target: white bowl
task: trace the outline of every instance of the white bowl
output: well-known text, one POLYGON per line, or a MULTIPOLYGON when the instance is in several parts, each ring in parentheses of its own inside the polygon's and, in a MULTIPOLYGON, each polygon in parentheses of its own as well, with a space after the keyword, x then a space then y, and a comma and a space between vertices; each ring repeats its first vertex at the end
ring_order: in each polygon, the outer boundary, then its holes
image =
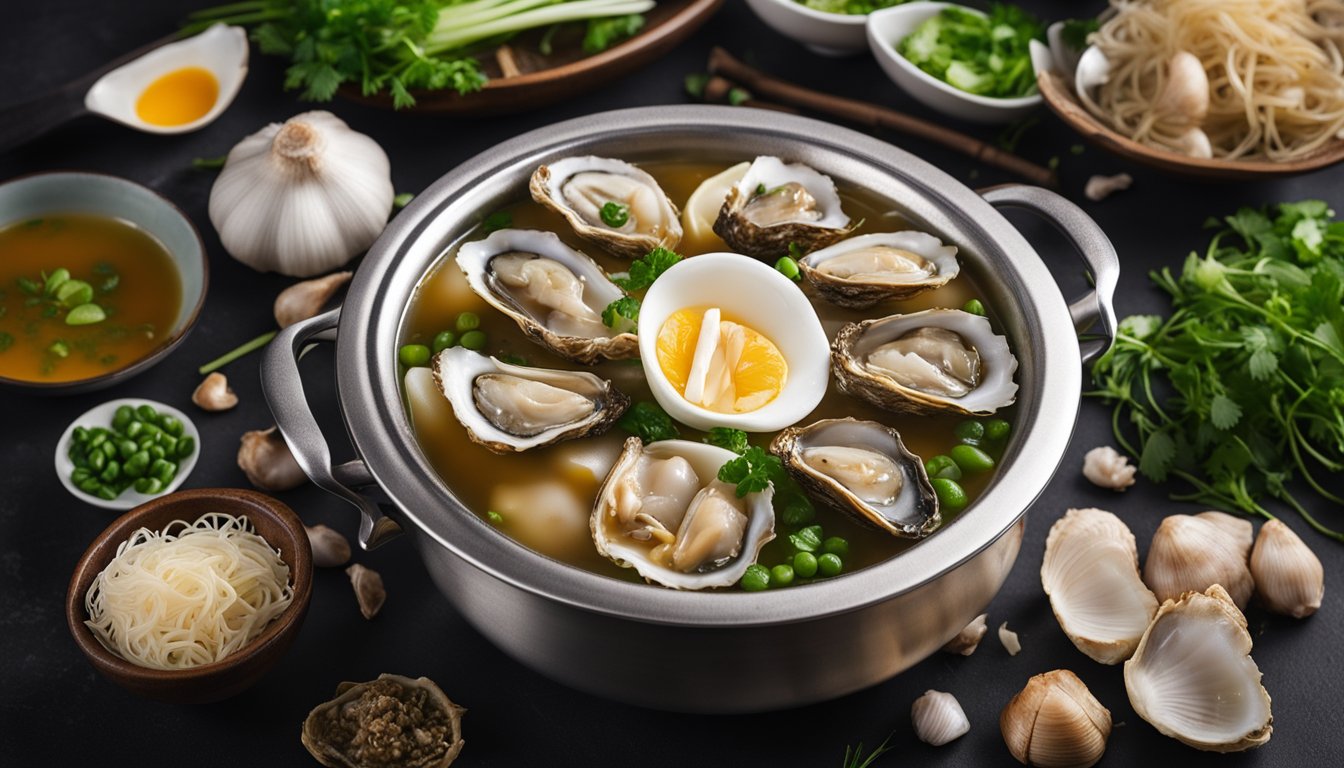
POLYGON ((766 25, 786 36, 798 41, 810 50, 821 55, 837 57, 856 54, 864 50, 866 45, 864 29, 867 15, 836 14, 812 9, 792 0, 746 0, 747 4, 766 25))
POLYGON ((74 420, 65 430, 58 441, 55 454, 55 470, 66 490, 81 501, 101 508, 125 511, 152 499, 175 491, 192 471, 202 451, 201 435, 192 420, 183 412, 165 404, 141 398, 123 398, 106 402, 87 411, 74 420), (183 436, 190 436, 195 440, 196 448, 192 455, 179 462, 177 474, 158 494, 148 495, 139 493, 132 487, 126 489, 116 498, 109 501, 81 491, 71 481, 70 476, 75 467, 68 454, 75 427, 102 427, 110 429, 113 414, 122 404, 134 408, 147 404, 162 414, 168 414, 180 420, 183 425, 183 436))
POLYGON ((798 422, 816 407, 826 392, 830 374, 830 344, 812 305, 799 286, 768 265, 744 255, 732 253, 710 253, 685 259, 664 272, 648 291, 642 303, 638 325, 640 355, 645 376, 656 400, 673 419, 696 429, 707 430, 714 427, 729 427, 751 432, 775 431, 798 422), (719 306, 774 342, 789 366, 784 389, 770 402, 755 411, 740 413, 719 413, 688 402, 667 379, 658 362, 656 348, 658 332, 671 314, 686 307, 719 306))
POLYGON ((959 7, 978 15, 979 10, 942 2, 916 2, 880 10, 868 15, 866 28, 868 43, 874 56, 889 78, 916 100, 944 114, 970 122, 985 123, 1004 123, 1023 118, 1044 103, 1040 93, 1022 97, 1001 98, 976 95, 961 90, 923 71, 897 52, 895 46, 925 21, 948 7, 959 7))

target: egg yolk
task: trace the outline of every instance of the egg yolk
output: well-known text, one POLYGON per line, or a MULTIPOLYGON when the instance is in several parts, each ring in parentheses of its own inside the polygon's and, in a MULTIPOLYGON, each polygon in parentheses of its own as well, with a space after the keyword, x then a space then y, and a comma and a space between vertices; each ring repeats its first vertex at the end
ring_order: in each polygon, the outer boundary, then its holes
POLYGON ((185 125, 206 115, 218 100, 219 86, 214 74, 202 67, 186 67, 162 75, 147 86, 136 101, 136 113, 140 119, 152 125, 167 126, 185 125))
POLYGON ((676 390, 689 402, 719 413, 743 413, 757 410, 772 401, 784 388, 788 371, 787 363, 775 344, 759 332, 741 323, 725 319, 720 308, 686 308, 673 313, 660 328, 656 344, 657 359, 663 373, 676 390))

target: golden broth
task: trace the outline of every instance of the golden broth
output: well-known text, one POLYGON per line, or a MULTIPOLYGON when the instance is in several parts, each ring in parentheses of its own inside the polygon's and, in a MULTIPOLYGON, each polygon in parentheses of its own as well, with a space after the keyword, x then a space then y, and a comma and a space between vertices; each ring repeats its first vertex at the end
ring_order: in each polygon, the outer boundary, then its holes
POLYGON ((153 352, 168 340, 181 307, 181 286, 177 268, 165 247, 145 231, 119 219, 79 214, 54 214, 17 223, 0 230, 0 376, 31 382, 65 382, 89 378, 119 370, 153 352), (103 309, 107 319, 93 324, 75 326, 65 323, 66 310, 41 291, 35 296, 23 287, 26 280, 38 283, 58 268, 69 270, 72 279, 85 281, 93 287, 93 302, 103 309), (52 348, 66 350, 63 358, 52 348))
POLYGON ((208 113, 217 101, 219 92, 219 84, 213 73, 203 67, 186 67, 165 74, 150 83, 138 98, 135 106, 137 116, 149 124, 161 126, 176 126, 194 122, 208 113))
MULTIPOLYGON (((561 482, 583 501, 586 514, 605 476, 582 468, 584 453, 614 459, 627 434, 617 426, 601 437, 570 441, 520 454, 496 455, 471 442, 444 397, 411 407, 413 427, 423 453, 462 502, 484 519, 509 488, 545 482, 561 482)), ((401 343, 429 344, 438 332, 452 328, 457 315, 467 310, 478 314, 489 344, 483 352, 499 357, 519 356, 532 366, 577 369, 526 338, 514 322, 473 293, 455 262, 456 243, 422 280, 406 312, 401 343)), ((907 416, 886 412, 839 392, 833 384, 820 405, 799 424, 846 416, 877 421, 897 428, 909 450, 926 459, 946 452, 958 443, 952 432, 962 416, 907 416)), ((497 527, 539 551, 585 569, 631 581, 640 581, 633 569, 620 568, 596 552, 584 518, 582 526, 568 524, 546 538, 514 519, 513 510, 499 510, 504 517, 497 527)), ((968 299, 980 297, 964 265, 960 276, 947 285, 906 301, 899 301, 859 311, 842 309, 814 296, 813 303, 829 338, 846 322, 936 307, 961 307, 968 299)), ((880 562, 916 544, 859 523, 848 516, 817 503, 815 524, 823 526, 825 536, 842 536, 851 544, 845 572, 880 562)), ((597 261, 609 273, 626 271, 630 262, 609 255, 576 237, 562 217, 529 200, 506 207, 514 228, 548 230, 597 261)), ((855 234, 900 230, 908 226, 887 200, 862 189, 840 186, 844 210, 855 220, 864 220, 855 234)), ((685 201, 701 182, 735 161, 720 164, 659 162, 641 163, 675 202, 685 201)), ((603 362, 591 367, 592 372, 609 379, 635 402, 653 399, 637 360, 603 362)), ((791 554, 787 526, 777 520, 776 539, 763 549, 759 562, 770 566, 784 561, 791 554)), ((973 500, 986 488, 993 474, 965 475, 960 482, 973 500)), ((686 257, 725 248, 721 242, 681 251, 686 257)), ((699 441, 705 434, 680 425, 682 439, 699 441)), ((751 435, 752 444, 766 446, 774 434, 751 435)), ((944 525, 957 516, 944 512, 944 525)), ((1011 409, 997 415, 1012 420, 1011 409)), ((483 234, 477 229, 468 239, 478 239, 483 234)))

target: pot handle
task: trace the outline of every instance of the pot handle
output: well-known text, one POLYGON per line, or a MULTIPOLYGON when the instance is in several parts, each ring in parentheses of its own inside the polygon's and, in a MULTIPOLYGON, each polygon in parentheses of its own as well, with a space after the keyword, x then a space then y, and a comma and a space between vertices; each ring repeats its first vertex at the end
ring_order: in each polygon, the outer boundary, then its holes
POLYGON ((980 193, 990 204, 999 207, 1017 207, 1034 212, 1049 222, 1070 240, 1088 266, 1093 280, 1093 290, 1071 303, 1068 308, 1079 339, 1082 362, 1087 363, 1104 354, 1114 342, 1116 323, 1114 299, 1120 267, 1115 249, 1101 228, 1080 207, 1057 193, 1035 186, 1007 184, 986 189, 980 193))
POLYGON ((298 361, 306 344, 317 336, 338 327, 341 309, 336 309, 295 323, 282 330, 265 350, 261 367, 263 392, 278 427, 299 466, 316 485, 350 503, 360 511, 361 519, 358 537, 360 546, 366 550, 377 548, 401 532, 400 526, 383 512, 379 505, 350 487, 373 485, 374 479, 362 461, 356 460, 333 467, 329 446, 308 404, 304 391, 298 361))

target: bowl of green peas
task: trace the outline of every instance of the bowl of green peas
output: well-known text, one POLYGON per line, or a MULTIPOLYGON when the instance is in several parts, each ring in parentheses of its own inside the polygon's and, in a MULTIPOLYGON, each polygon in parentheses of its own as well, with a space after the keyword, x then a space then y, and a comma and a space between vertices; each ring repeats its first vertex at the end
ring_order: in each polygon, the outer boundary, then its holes
POLYGON ((200 453, 200 433, 186 414, 168 405, 140 398, 124 398, 103 403, 83 413, 66 428, 56 445, 55 468, 62 483, 71 494, 85 503, 110 510, 128 510, 152 498, 175 491, 194 468, 200 453))

